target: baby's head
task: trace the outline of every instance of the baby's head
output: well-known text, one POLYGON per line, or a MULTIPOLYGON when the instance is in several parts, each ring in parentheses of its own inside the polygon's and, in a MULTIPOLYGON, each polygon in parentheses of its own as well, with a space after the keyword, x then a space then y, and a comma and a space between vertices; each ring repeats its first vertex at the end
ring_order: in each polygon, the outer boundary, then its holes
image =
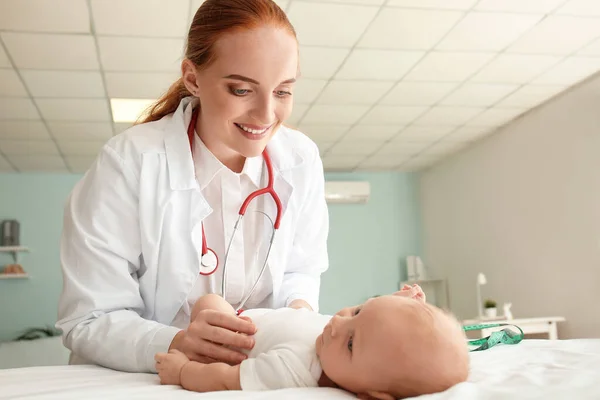
POLYGON ((456 319, 437 308, 422 301, 399 295, 389 295, 370 299, 362 305, 343 309, 334 316, 316 340, 316 349, 324 372, 335 384, 364 398, 392 399, 415 396, 443 391, 467 379, 469 367, 469 357, 464 333, 456 319))

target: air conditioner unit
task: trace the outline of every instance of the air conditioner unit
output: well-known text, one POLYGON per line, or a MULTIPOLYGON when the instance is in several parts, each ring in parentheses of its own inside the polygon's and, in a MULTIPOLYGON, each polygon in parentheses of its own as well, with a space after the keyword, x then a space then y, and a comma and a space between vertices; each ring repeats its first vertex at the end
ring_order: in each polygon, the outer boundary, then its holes
POLYGON ((328 203, 365 203, 368 201, 370 194, 370 186, 369 182, 363 181, 325 181, 325 198, 328 203))

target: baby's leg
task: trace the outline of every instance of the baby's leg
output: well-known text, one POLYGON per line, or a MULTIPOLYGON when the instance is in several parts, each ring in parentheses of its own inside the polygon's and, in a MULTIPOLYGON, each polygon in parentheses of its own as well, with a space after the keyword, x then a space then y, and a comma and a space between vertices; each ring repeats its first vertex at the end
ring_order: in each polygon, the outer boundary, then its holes
POLYGON ((203 310, 211 310, 220 311, 226 313, 235 314, 235 309, 220 296, 215 294, 206 294, 208 295, 201 296, 196 302, 192 310, 191 317, 192 322, 198 313, 203 310))

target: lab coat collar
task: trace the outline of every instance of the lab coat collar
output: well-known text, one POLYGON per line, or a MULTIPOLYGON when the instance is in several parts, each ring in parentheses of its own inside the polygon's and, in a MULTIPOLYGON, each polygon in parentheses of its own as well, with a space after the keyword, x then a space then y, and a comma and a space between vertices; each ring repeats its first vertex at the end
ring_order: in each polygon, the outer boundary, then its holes
MULTIPOLYGON (((172 190, 186 190, 200 187, 195 176, 194 162, 191 156, 187 132, 187 128, 190 122, 193 108, 199 104, 197 97, 190 96, 181 100, 177 109, 166 123, 165 130, 165 149, 168 166, 170 185, 172 190)), ((303 158, 283 136, 287 128, 281 126, 266 147, 271 157, 274 175, 281 176, 285 179, 286 171, 294 168, 304 162, 303 158)), ((255 157, 247 160, 244 169, 255 185, 259 187, 263 164, 262 157, 255 157)))

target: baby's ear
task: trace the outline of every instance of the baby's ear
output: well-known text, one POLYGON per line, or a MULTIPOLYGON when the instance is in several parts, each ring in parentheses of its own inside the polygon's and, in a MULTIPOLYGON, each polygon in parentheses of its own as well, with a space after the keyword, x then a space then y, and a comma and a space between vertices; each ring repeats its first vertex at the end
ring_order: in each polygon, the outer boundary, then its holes
POLYGON ((361 393, 357 394, 358 399, 363 400, 395 400, 395 397, 387 393, 381 392, 371 391, 367 393, 361 393))

